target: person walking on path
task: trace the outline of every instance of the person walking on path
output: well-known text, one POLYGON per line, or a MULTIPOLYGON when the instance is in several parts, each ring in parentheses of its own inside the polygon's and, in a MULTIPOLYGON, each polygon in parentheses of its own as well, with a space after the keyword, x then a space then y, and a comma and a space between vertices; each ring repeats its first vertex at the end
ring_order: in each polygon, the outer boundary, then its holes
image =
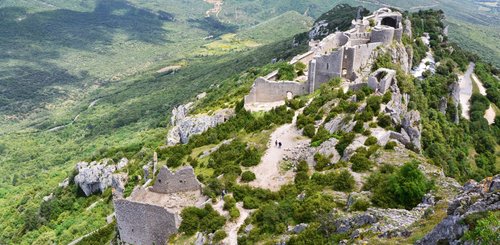
POLYGON ((281 148, 282 144, 280 141, 278 144, 279 148, 281 148))
POLYGON ((278 145, 278 141, 276 139, 275 143, 275 147, 279 146, 278 145))

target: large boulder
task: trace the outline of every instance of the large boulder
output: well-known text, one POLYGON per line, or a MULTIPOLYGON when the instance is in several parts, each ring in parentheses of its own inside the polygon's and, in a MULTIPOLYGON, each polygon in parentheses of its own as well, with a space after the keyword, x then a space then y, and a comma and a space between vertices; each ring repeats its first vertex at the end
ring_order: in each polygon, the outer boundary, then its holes
POLYGON ((420 115, 419 111, 415 110, 413 110, 407 113, 406 113, 402 121, 402 131, 404 130, 405 133, 409 136, 410 142, 409 148, 416 151, 416 152, 420 152, 421 150, 421 132, 420 115))
POLYGON ((82 190, 87 197, 97 192, 104 192, 105 189, 112 185, 113 181, 113 173, 118 170, 126 166, 128 160, 123 158, 118 165, 112 164, 110 159, 105 159, 100 162, 94 161, 90 163, 85 162, 81 162, 77 163, 76 167, 78 174, 74 177, 74 181, 82 190))
POLYGON ((169 132, 167 138, 167 145, 174 145, 180 143, 184 144, 188 143, 189 139, 192 135, 200 134, 211 128, 223 123, 230 118, 235 114, 234 109, 223 109, 216 111, 213 115, 209 115, 205 114, 192 116, 186 116, 184 107, 179 107, 173 110, 172 122, 173 128, 169 132))

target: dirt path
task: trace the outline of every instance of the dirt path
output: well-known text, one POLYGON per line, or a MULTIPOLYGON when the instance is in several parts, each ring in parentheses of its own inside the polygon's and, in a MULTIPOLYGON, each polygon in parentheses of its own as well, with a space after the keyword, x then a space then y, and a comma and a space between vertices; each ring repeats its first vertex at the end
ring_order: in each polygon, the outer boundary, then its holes
MULTIPOLYGON (((490 105, 490 106, 485 112, 484 118, 487 120, 490 125, 493 124, 496 116, 496 114, 495 110, 491 104, 490 105)), ((487 96, 486 89, 483 84, 476 75, 476 74, 473 73, 471 76, 472 80, 476 83, 479 89, 479 93, 484 96, 487 96)))
POLYGON ((272 133, 268 144, 268 148, 265 154, 262 158, 260 164, 252 168, 251 171, 255 173, 257 179, 249 183, 254 187, 258 187, 276 191, 283 185, 289 182, 293 179, 293 171, 288 171, 283 174, 280 168, 280 164, 286 152, 295 147, 301 142, 298 138, 302 135, 299 130, 295 127, 295 124, 297 117, 301 112, 301 110, 295 112, 295 115, 292 123, 284 125, 278 128, 272 133), (282 148, 275 146, 275 141, 282 142, 282 148))
POLYGON ((462 116, 467 119, 469 119, 469 111, 470 103, 469 101, 472 95, 472 81, 471 76, 475 66, 475 64, 471 62, 467 70, 463 76, 460 76, 459 82, 460 92, 460 102, 462 109, 462 116))
POLYGON ((236 206, 240 212, 240 216, 236 222, 232 222, 226 225, 225 229, 227 234, 228 234, 228 237, 222 241, 223 244, 236 245, 237 243, 237 235, 238 231, 243 224, 246 219, 250 215, 251 211, 247 210, 242 207, 244 205, 241 203, 237 203, 236 206))
POLYGON ((489 125, 493 124, 495 119, 496 115, 495 111, 492 105, 490 103, 490 106, 485 112, 484 118, 487 120, 489 125))

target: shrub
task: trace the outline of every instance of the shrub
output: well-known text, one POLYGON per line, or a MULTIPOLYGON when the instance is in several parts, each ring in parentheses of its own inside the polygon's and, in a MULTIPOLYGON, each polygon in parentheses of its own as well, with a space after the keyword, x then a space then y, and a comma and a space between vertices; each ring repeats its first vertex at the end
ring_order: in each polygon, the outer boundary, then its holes
POLYGON ((377 117, 377 122, 380 127, 385 128, 386 128, 392 125, 391 117, 390 116, 383 114, 385 115, 379 115, 378 119, 377 117))
POLYGON ((295 70, 297 71, 297 75, 300 76, 304 75, 305 73, 304 74, 306 67, 306 65, 304 63, 299 61, 295 65, 295 70))
POLYGON ((356 154, 351 157, 352 166, 351 169, 355 172, 364 172, 370 170, 373 164, 366 156, 365 154, 356 153, 356 154))
POLYGON ((315 167, 314 165, 315 170, 319 171, 323 171, 324 169, 330 165, 330 158, 323 155, 319 153, 317 153, 314 155, 314 159, 316 163, 315 167))
POLYGON ((363 199, 359 199, 355 201, 355 202, 350 208, 351 211, 365 211, 369 208, 370 204, 371 203, 367 200, 363 199))
POLYGON ((385 146, 384 149, 388 150, 392 150, 396 147, 397 143, 393 141, 389 141, 385 146))
POLYGON ((500 234, 498 231, 498 227, 500 227, 500 223, 498 213, 496 217, 494 213, 488 212, 486 217, 477 220, 471 224, 468 231, 463 235, 466 241, 471 241, 475 244, 497 244, 500 240, 500 234))
POLYGON ((349 171, 345 170, 342 170, 336 177, 333 182, 333 189, 337 191, 340 191, 349 192, 353 190, 355 186, 355 182, 354 178, 349 171))
POLYGON ((353 141, 355 137, 355 134, 351 132, 344 135, 342 137, 339 141, 335 147, 337 151, 340 155, 342 155, 344 151, 353 141))
POLYGON ((254 209, 258 208, 260 203, 258 199, 255 198, 250 196, 247 196, 243 198, 243 207, 246 209, 254 209))
POLYGON ((229 210, 233 207, 235 206, 236 202, 236 200, 230 195, 225 195, 223 199, 224 199, 223 211, 224 210, 229 210))
POLYGON ((383 95, 382 100, 382 102, 386 104, 392 99, 392 92, 388 91, 383 95))
POLYGON ((316 130, 314 126, 314 124, 307 124, 304 128, 303 132, 304 136, 306 136, 310 138, 313 138, 316 132, 316 130))
POLYGON ((281 64, 280 65, 278 69, 278 79, 281 80, 293 81, 296 77, 296 74, 294 66, 285 62, 281 64))
POLYGON ((371 136, 369 137, 368 137, 364 144, 367 146, 370 146, 376 144, 378 141, 376 137, 372 136, 371 136))
POLYGON ((229 210, 229 214, 231 218, 231 220, 234 220, 240 216, 240 212, 237 207, 233 207, 229 210))
POLYGON ((227 235, 225 231, 223 230, 218 230, 214 233, 213 240, 215 242, 219 242, 223 240, 223 239, 227 237, 227 235))
POLYGON ((241 181, 244 182, 248 182, 252 181, 256 179, 256 177, 254 173, 250 171, 246 171, 242 173, 241 177, 241 181))
POLYGON ((373 194, 372 201, 375 205, 384 208, 403 208, 410 209, 416 206, 422 199, 425 194, 431 189, 433 185, 418 168, 418 162, 414 161, 412 162, 406 163, 400 168, 391 172, 383 173, 380 171, 371 174, 363 189, 367 190, 371 190, 373 194))
POLYGON ((207 204, 204 208, 188 207, 182 210, 181 214, 182 222, 179 228, 179 231, 184 233, 189 236, 194 235, 198 231, 209 233, 212 233, 224 226, 226 220, 223 216, 219 215, 219 213, 213 209, 211 205, 207 204))
POLYGON ((362 133, 364 130, 364 122, 362 120, 358 120, 353 128, 353 131, 357 133, 362 133))

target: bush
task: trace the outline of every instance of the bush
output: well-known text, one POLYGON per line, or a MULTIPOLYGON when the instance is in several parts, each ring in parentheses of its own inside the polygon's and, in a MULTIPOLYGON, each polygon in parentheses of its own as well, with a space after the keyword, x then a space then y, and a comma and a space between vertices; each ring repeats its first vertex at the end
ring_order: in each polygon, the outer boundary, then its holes
POLYGON ((362 133, 364 130, 364 121, 360 120, 358 120, 353 128, 353 131, 357 133, 362 133))
POLYGON ((250 196, 247 196, 243 198, 243 207, 246 209, 254 209, 258 208, 260 203, 258 199, 255 198, 250 196))
POLYGON ((345 170, 342 170, 336 177, 333 182, 333 189, 337 191, 351 192, 354 188, 355 186, 355 182, 354 178, 349 171, 345 170))
POLYGON ((240 212, 237 207, 233 207, 229 210, 229 214, 231 218, 231 220, 234 220, 240 216, 240 212))
POLYGON ((182 210, 181 214, 182 222, 179 228, 179 231, 184 233, 189 236, 194 235, 198 231, 208 233, 212 233, 219 229, 223 227, 226 221, 224 217, 214 210, 211 205, 208 204, 202 209, 194 207, 188 207, 182 210))
POLYGON ((316 132, 316 128, 315 128, 314 124, 308 124, 304 127, 303 131, 303 135, 309 137, 309 138, 313 138, 316 132))
POLYGON ((342 137, 339 141, 335 147, 338 153, 341 155, 343 154, 345 149, 352 143, 355 137, 355 134, 351 132, 344 135, 342 137))
POLYGON ((250 182, 256 179, 256 177, 254 173, 250 171, 246 171, 242 173, 241 177, 241 181, 244 182, 250 182))
POLYGON ((389 150, 393 150, 397 145, 397 143, 393 141, 389 141, 385 146, 384 149, 389 150))
POLYGON ((384 115, 379 115, 378 119, 377 117, 377 122, 379 126, 383 128, 387 128, 392 125, 392 121, 390 116, 383 114, 384 115))
POLYGON ((315 167, 314 165, 315 170, 319 171, 323 171, 324 169, 330 165, 330 158, 323 155, 319 153, 317 153, 314 155, 314 159, 316 163, 315 167))
POLYGON ((214 233, 213 240, 215 242, 219 242, 223 240, 223 239, 227 237, 227 235, 225 231, 223 230, 218 230, 214 233))
POLYGON ((294 66, 285 62, 281 64, 280 65, 278 69, 278 79, 281 80, 292 81, 296 78, 296 74, 294 66))
POLYGON ((295 70, 297 71, 297 75, 300 76, 304 75, 305 73, 304 74, 306 67, 306 65, 304 63, 299 61, 295 65, 295 70))
POLYGON ((355 201, 355 202, 350 208, 351 211, 366 211, 370 206, 370 202, 366 200, 362 199, 359 199, 355 201))
POLYGON ((352 163, 351 169, 355 172, 364 172, 370 170, 373 165, 373 163, 367 158, 365 154, 357 153, 356 154, 352 156, 350 160, 352 163))
POLYGON ((500 223, 498 213, 495 217, 495 213, 489 212, 486 217, 480 219, 473 222, 474 224, 469 225, 469 230, 464 235, 465 240, 471 241, 475 244, 497 244, 500 240, 500 234, 498 231, 498 227, 500 227, 500 223))
POLYGON ((385 168, 386 173, 379 171, 371 174, 363 189, 373 191, 372 201, 375 205, 384 208, 402 208, 411 209, 421 202, 424 195, 431 189, 433 185, 418 168, 418 162, 414 161, 412 162, 406 163, 400 168, 396 170, 392 170, 385 168))
POLYGON ((371 136, 369 137, 368 137, 364 144, 367 146, 370 146, 376 144, 378 141, 376 137, 372 136, 371 136))

